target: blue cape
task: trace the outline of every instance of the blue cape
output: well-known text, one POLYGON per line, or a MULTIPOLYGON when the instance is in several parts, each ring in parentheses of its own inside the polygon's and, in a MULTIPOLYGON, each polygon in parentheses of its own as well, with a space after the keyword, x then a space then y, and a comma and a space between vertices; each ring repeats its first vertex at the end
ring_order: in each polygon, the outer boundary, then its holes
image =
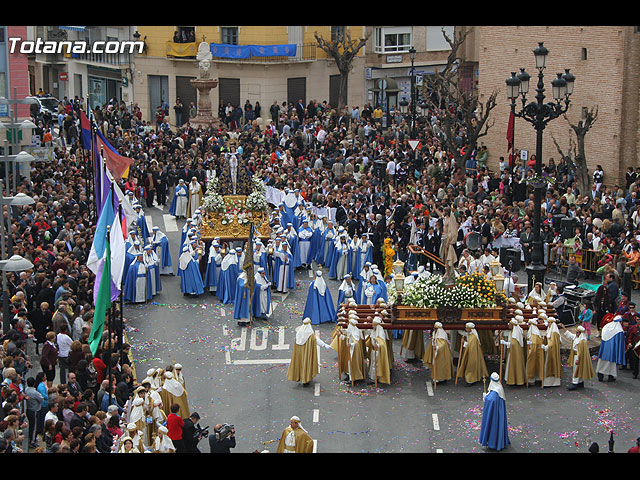
POLYGON ((317 290, 314 287, 314 283, 312 282, 308 290, 308 294, 303 315, 303 318, 311 318, 311 324, 316 325, 326 322, 336 322, 336 312, 328 285, 326 289, 324 296, 319 294, 317 290))
POLYGON ((480 432, 479 443, 492 449, 497 450, 501 450, 510 444, 508 433, 508 425, 506 413, 506 403, 495 391, 491 391, 485 398, 480 432))

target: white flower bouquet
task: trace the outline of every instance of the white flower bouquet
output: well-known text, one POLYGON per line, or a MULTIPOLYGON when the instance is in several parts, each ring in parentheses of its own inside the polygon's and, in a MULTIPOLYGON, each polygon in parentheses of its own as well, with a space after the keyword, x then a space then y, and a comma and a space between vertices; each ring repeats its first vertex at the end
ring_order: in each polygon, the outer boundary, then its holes
POLYGON ((426 277, 420 278, 406 287, 402 299, 403 304, 421 308, 436 308, 440 307, 471 308, 494 307, 495 303, 474 289, 466 285, 456 285, 452 287, 445 286, 440 275, 427 275, 426 277))

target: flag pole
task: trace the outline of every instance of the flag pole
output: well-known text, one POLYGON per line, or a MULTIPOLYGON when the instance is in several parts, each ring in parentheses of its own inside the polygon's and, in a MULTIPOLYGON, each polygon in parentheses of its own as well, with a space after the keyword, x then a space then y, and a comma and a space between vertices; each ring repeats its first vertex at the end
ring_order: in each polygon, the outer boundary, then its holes
POLYGON ((243 269, 247 276, 247 280, 246 284, 249 291, 249 324, 253 326, 253 292, 255 280, 254 274, 253 249, 253 233, 254 227, 253 223, 250 222, 249 237, 245 247, 245 255, 243 269))
MULTIPOLYGON (((108 405, 111 405, 112 399, 112 378, 111 357, 112 353, 111 330, 111 312, 112 306, 110 301, 110 308, 107 309, 106 313, 107 317, 108 341, 108 360, 107 364, 108 372, 108 380, 109 384, 108 389, 109 400, 108 405)), ((107 228, 106 241, 109 242, 110 238, 110 228, 112 227, 108 225, 107 228)), ((111 288, 109 285, 109 300, 111 300, 111 294, 110 290, 111 288)), ((111 278, 108 278, 109 282, 111 282, 111 278)), ((110 259, 106 259, 106 261, 110 261, 110 259)))
MULTIPOLYGON (((123 316, 124 312, 124 301, 123 294, 124 286, 122 283, 122 279, 121 277, 120 286, 119 302, 120 308, 120 316, 119 314, 121 336, 124 332, 124 320, 123 316)), ((118 214, 118 219, 121 224, 122 222, 122 205, 123 204, 119 203, 118 214)), ((120 349, 121 355, 121 362, 123 354, 122 348, 120 349)), ((128 267, 125 263, 125 269, 128 267)), ((113 190, 113 183, 112 188, 113 190)))

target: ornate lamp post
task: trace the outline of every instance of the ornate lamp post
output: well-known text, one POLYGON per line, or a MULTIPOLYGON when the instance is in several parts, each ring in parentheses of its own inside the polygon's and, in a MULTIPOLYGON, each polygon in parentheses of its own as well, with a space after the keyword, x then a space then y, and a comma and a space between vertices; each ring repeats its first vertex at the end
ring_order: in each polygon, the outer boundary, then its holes
POLYGON ((409 50, 409 53, 411 61, 411 93, 410 91, 411 99, 411 106, 410 110, 411 116, 411 127, 410 134, 412 139, 416 138, 415 122, 416 110, 416 95, 415 74, 415 70, 414 65, 416 54, 416 50, 412 45, 409 50))
MULTIPOLYGON (((575 76, 566 69, 564 74, 558 73, 556 78, 552 82, 552 94, 555 102, 544 103, 544 78, 543 71, 546 65, 546 58, 549 51, 540 41, 538 47, 533 51, 538 71, 538 77, 536 101, 527 102, 526 96, 528 92, 530 75, 522 68, 519 74, 512 72, 512 76, 506 80, 507 95, 511 102, 511 110, 515 117, 521 118, 532 124, 536 131, 536 154, 535 177, 542 177, 542 148, 543 130, 550 121, 557 118, 567 112, 570 102, 569 98, 573 91, 575 76), (522 108, 516 113, 516 99, 521 95, 522 108), (560 102, 564 101, 564 105, 560 102)), ((528 275, 528 286, 530 291, 536 281, 543 283, 546 269, 543 263, 543 246, 541 238, 541 209, 542 191, 547 187, 540 182, 534 182, 534 214, 532 258, 531 264, 526 268, 528 275)))

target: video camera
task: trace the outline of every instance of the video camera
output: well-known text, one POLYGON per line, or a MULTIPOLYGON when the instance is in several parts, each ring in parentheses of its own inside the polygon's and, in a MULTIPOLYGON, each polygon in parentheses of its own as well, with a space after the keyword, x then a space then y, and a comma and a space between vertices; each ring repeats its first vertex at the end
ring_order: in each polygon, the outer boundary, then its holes
POLYGON ((225 424, 222 424, 219 430, 215 431, 216 438, 217 440, 221 440, 227 437, 234 431, 235 427, 235 426, 227 423, 223 423, 225 424))
POLYGON ((195 430, 194 437, 196 440, 200 440, 202 438, 207 438, 209 435, 209 426, 204 427, 204 428, 202 428, 199 424, 195 425, 195 430))

